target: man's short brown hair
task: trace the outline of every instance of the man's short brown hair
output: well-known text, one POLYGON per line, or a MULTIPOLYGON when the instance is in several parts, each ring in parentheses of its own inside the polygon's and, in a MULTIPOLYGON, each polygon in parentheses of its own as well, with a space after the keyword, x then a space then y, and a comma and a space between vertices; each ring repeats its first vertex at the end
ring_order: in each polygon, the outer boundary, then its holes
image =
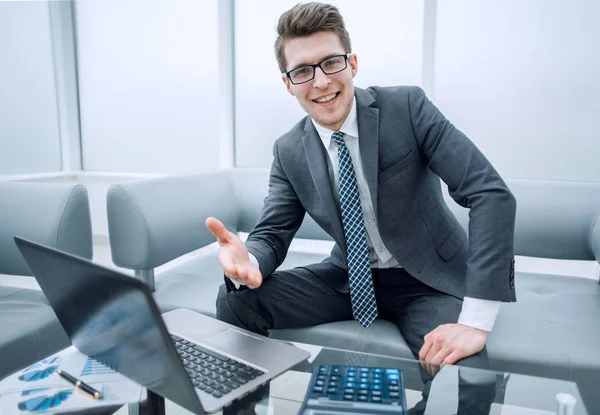
POLYGON ((323 31, 330 31, 337 34, 346 53, 351 53, 351 44, 349 35, 345 28, 344 20, 336 7, 331 5, 314 2, 309 3, 298 4, 281 15, 279 19, 277 27, 278 37, 275 43, 275 50, 276 56, 281 73, 285 73, 287 65, 284 50, 286 41, 299 37, 306 36, 323 31))

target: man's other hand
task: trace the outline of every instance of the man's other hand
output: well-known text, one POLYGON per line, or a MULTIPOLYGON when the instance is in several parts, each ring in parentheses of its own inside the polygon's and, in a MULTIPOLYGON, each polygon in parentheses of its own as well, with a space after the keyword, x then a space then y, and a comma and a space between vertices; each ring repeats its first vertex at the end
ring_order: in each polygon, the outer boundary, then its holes
POLYGON ((250 261, 249 255, 246 247, 242 241, 233 233, 227 230, 221 221, 213 217, 209 217, 205 222, 207 227, 217 239, 220 246, 218 257, 220 263, 224 270, 225 276, 253 289, 259 287, 262 282, 262 276, 257 265, 250 261))
POLYGON ((423 362, 421 364, 431 375, 435 375, 440 369, 440 365, 449 364, 453 364, 460 360, 480 352, 485 346, 489 333, 486 331, 456 323, 457 324, 445 324, 439 326, 424 337, 424 344, 419 352, 419 360, 423 362))

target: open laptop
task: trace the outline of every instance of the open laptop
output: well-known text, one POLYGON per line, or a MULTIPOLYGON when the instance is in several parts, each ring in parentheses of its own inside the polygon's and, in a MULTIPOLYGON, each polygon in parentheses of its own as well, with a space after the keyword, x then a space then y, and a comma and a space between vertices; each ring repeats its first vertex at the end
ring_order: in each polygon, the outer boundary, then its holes
POLYGON ((161 315, 148 286, 140 280, 95 264, 86 260, 15 236, 15 241, 56 315, 73 344, 79 351, 98 360, 158 394, 197 414, 216 411, 258 388, 288 369, 309 357, 309 353, 285 343, 270 339, 189 310, 179 309, 161 315))

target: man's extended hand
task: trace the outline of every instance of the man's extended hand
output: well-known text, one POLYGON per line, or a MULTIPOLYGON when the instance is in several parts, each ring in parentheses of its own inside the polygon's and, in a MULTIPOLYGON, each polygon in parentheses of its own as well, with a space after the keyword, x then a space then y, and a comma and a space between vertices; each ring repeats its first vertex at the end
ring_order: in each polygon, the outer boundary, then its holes
POLYGON ((242 241, 233 233, 227 230, 221 221, 213 217, 209 217, 206 221, 206 225, 216 238, 220 246, 218 257, 221 265, 223 267, 225 276, 251 288, 258 288, 262 282, 262 276, 257 265, 250 261, 249 255, 246 247, 242 241))
POLYGON ((440 364, 453 364, 462 359, 480 352, 484 347, 486 343, 488 335, 487 331, 482 330, 456 323, 457 324, 445 324, 439 326, 424 337, 425 342, 419 352, 419 358, 422 362, 421 364, 430 374, 434 375, 438 372, 440 364))

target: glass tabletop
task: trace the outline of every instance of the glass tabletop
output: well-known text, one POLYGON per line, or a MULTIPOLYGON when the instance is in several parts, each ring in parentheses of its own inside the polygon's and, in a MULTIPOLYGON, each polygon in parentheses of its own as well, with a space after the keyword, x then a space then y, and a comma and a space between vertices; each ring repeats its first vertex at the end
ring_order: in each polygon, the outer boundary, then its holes
MULTIPOLYGON (((297 414, 300 409, 309 385, 313 369, 319 365, 394 368, 402 370, 406 392, 406 405, 409 414, 507 414, 546 415, 557 414, 557 395, 564 398, 576 400, 573 415, 588 415, 576 383, 568 381, 449 365, 442 367, 433 365, 429 368, 437 372, 426 389, 421 379, 423 368, 419 361, 294 343, 294 344, 311 352, 311 358, 288 371, 253 393, 223 410, 222 414, 257 414, 262 415, 285 414, 297 414)), ((167 403, 167 415, 187 414, 187 412, 171 408, 167 403)))

